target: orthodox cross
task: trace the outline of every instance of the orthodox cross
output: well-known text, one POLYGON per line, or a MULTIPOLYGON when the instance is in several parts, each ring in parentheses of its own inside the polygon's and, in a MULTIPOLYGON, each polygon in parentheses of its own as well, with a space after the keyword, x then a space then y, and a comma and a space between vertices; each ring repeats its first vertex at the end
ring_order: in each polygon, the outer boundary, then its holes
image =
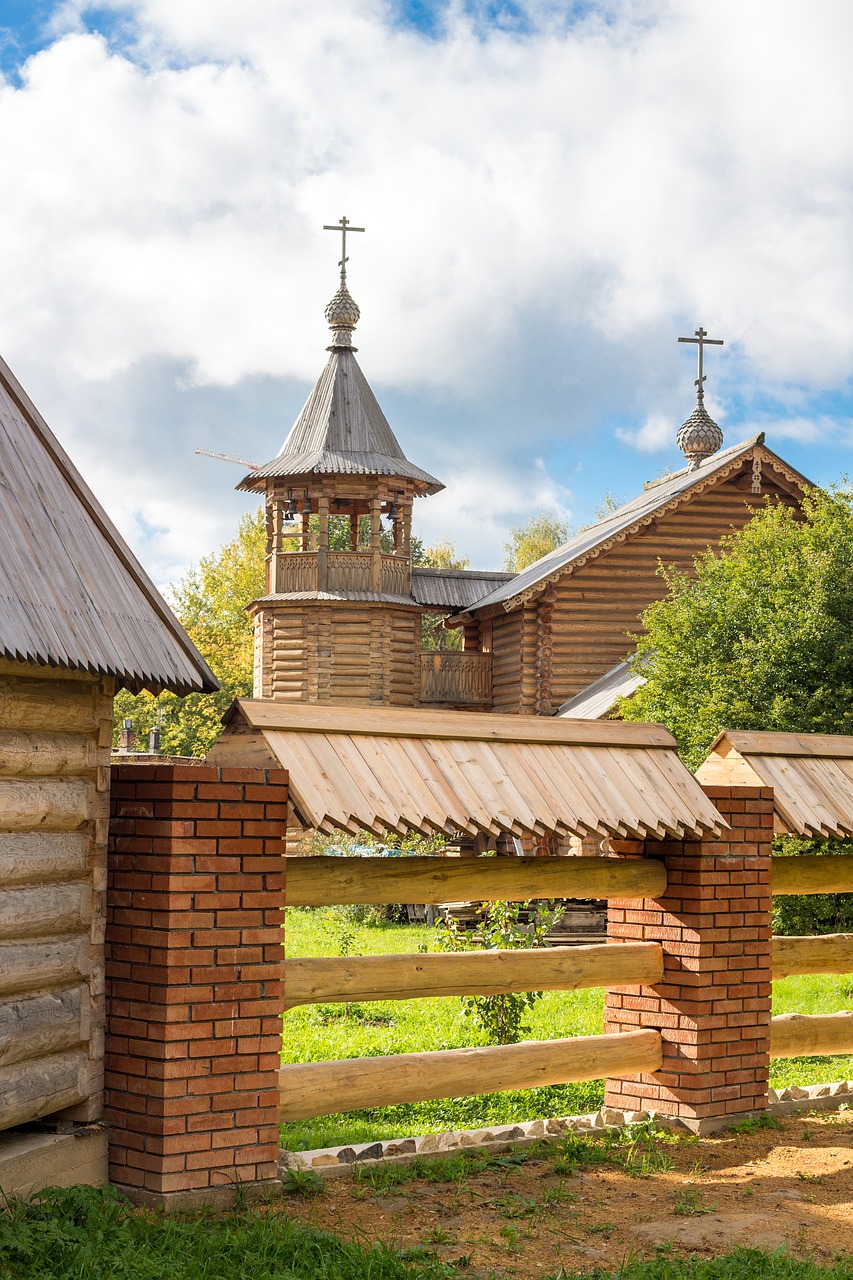
POLYGON ((343 288, 346 284, 346 263, 348 259, 346 252, 346 238, 348 232, 364 232, 365 228, 352 226, 346 217, 342 216, 337 224, 329 225, 324 225, 323 230, 340 231, 342 236, 342 256, 339 265, 341 269, 341 284, 343 288))
POLYGON ((697 398, 701 401, 704 397, 704 389, 703 384, 706 379, 703 370, 703 354, 705 345, 724 345, 724 340, 714 340, 707 337, 707 332, 701 327, 695 331, 695 337, 678 337, 678 343, 695 343, 698 347, 698 377, 695 383, 697 390, 697 398))

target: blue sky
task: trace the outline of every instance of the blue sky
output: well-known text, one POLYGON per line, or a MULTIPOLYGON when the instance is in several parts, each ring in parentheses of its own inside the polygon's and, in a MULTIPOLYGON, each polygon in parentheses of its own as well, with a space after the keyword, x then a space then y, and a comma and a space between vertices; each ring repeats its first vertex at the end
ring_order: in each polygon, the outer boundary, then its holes
POLYGON ((164 584, 229 536, 248 499, 232 491, 238 470, 194 455, 197 446, 264 460, 275 454, 325 360, 324 304, 335 288, 336 242, 320 228, 345 213, 368 230, 351 245, 350 285, 362 309, 358 357, 409 457, 446 481, 448 491, 419 505, 420 532, 429 541, 449 533, 477 566, 498 565, 507 531, 545 504, 582 524, 606 491, 627 499, 649 478, 680 463, 674 436, 693 406, 694 353, 675 341, 701 324, 727 345, 708 354, 708 403, 730 443, 765 429, 769 445, 821 484, 850 471, 853 439, 853 157, 846 131, 853 104, 846 54, 853 40, 853 12, 845 0, 757 0, 688 7, 673 0, 430 4, 402 0, 128 0, 0 3, 0 137, 12 183, 0 211, 0 348, 157 580, 164 584))

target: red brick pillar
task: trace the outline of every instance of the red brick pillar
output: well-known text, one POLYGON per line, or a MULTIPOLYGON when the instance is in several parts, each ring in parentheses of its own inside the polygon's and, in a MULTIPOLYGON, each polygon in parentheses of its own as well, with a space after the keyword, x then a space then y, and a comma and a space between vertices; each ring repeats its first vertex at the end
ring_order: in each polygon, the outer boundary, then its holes
POLYGON ((106 1115, 110 1128, 110 1178, 140 1202, 228 1203, 238 1185, 275 1188, 278 1152, 278 1086, 283 996, 284 837, 287 811, 287 775, 283 771, 183 765, 113 765, 108 874, 106 954, 106 1115))
POLYGON ((697 1131, 708 1131, 741 1114, 767 1109, 771 982, 770 858, 773 829, 773 788, 707 786, 703 789, 732 828, 717 840, 613 844, 616 851, 663 858, 668 874, 667 892, 658 900, 610 900, 607 931, 610 941, 657 941, 664 951, 664 980, 656 987, 621 987, 607 992, 604 1030, 611 1032, 648 1027, 659 1029, 663 1042, 663 1068, 658 1073, 607 1080, 605 1105, 625 1110, 655 1110, 675 1116, 697 1131))

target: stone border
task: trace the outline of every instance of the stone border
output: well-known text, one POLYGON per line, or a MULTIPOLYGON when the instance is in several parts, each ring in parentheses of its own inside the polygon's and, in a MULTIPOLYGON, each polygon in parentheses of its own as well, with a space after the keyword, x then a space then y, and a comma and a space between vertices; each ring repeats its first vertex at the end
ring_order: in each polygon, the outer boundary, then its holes
MULTIPOLYGON (((529 1145, 568 1132, 583 1134, 611 1131, 652 1118, 662 1126, 683 1127, 676 1118, 653 1111, 621 1111, 606 1106, 597 1112, 571 1117, 541 1119, 477 1130, 447 1132, 306 1151, 281 1151, 279 1159, 279 1176, 283 1178, 290 1169, 310 1169, 324 1177, 344 1176, 360 1165, 374 1167, 380 1164, 407 1164, 420 1156, 440 1156, 462 1151, 498 1152, 529 1145)), ((769 1091, 769 1113, 776 1115, 787 1115, 806 1110, 825 1110, 853 1104, 853 1080, 769 1091)), ((744 1117, 732 1114, 727 1123, 733 1123, 744 1117)))

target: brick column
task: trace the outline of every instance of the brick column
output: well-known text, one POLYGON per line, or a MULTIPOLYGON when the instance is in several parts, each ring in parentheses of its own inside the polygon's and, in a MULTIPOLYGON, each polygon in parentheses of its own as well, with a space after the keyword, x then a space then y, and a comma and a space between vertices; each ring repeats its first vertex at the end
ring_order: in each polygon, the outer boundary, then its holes
POLYGON ((254 1189, 277 1186, 278 1093, 283 987, 284 838, 287 810, 287 775, 283 771, 184 765, 113 765, 108 874, 106 954, 107 1014, 106 1055, 106 1114, 110 1129, 110 1178, 140 1203, 228 1203, 239 1183, 254 1189))
POLYGON ((658 1073, 607 1080, 604 1104, 626 1110, 653 1109, 677 1117, 696 1131, 710 1131, 739 1115, 767 1109, 771 978, 770 859, 773 828, 773 788, 707 786, 703 789, 732 828, 717 840, 613 843, 615 851, 662 858, 668 871, 668 888, 660 900, 611 900, 608 913, 609 941, 657 941, 664 951, 664 980, 656 987, 621 987, 607 992, 604 1030, 611 1032, 648 1027, 659 1029, 663 1040, 663 1068, 658 1073))

